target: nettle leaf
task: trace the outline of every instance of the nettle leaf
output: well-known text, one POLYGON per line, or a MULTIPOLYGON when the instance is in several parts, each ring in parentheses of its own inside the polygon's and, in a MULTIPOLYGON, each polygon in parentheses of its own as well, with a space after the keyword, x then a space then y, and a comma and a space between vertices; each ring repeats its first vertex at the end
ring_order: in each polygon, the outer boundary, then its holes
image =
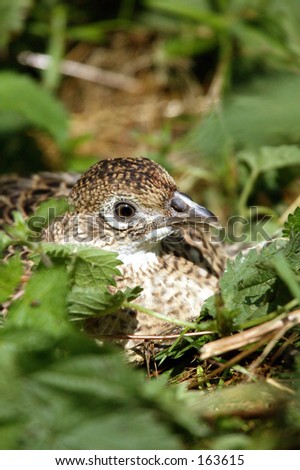
POLYGON ((95 316, 101 313, 106 314, 109 308, 116 309, 122 302, 122 298, 120 298, 119 291, 114 297, 109 293, 106 288, 86 287, 82 287, 74 286, 71 292, 68 297, 68 309, 70 314, 76 316, 95 316))
POLYGON ((212 297, 206 302, 205 307, 212 316, 218 319, 219 324, 222 322, 218 315, 225 315, 223 322, 231 320, 232 327, 236 327, 245 322, 254 319, 262 317, 271 311, 276 306, 283 305, 286 301, 284 294, 285 290, 282 284, 278 284, 278 278, 272 262, 273 257, 280 251, 284 252, 287 243, 281 240, 277 240, 260 249, 252 249, 246 255, 240 254, 233 260, 228 261, 226 270, 220 281, 220 287, 223 304, 223 310, 216 307, 216 298, 212 297))
POLYGON ((33 273, 26 286, 25 292, 22 297, 13 303, 9 311, 7 323, 18 327, 24 327, 28 326, 48 332, 54 335, 61 334, 70 328, 70 324, 67 319, 66 310, 66 299, 68 291, 68 274, 63 264, 57 264, 49 269, 44 266, 40 266, 38 270, 33 273))
POLYGON ((106 315, 115 311, 122 307, 123 302, 129 302, 137 298, 142 290, 139 286, 132 289, 126 288, 124 292, 118 290, 115 294, 111 294, 106 288, 96 287, 84 287, 74 286, 68 298, 69 307, 68 308, 69 313, 75 317, 94 316, 106 315))
POLYGON ((145 381, 144 374, 126 364, 120 352, 111 346, 98 347, 94 342, 72 330, 58 338, 49 336, 48 332, 20 327, 0 330, 1 353, 0 358, 0 376, 6 379, 0 381, 0 416, 4 425, 0 431, 1 437, 0 448, 19 449, 157 449, 172 449, 181 448, 191 434, 198 437, 207 433, 205 426, 201 425, 198 418, 189 409, 189 397, 181 392, 180 387, 171 386, 167 388, 164 380, 145 381))
MULTIPOLYGON (((236 312, 235 324, 248 320, 254 316, 265 315, 268 310, 268 294, 271 287, 275 284, 276 277, 272 271, 260 267, 261 255, 254 249, 249 252, 245 257, 239 255, 234 262, 229 261, 226 272, 221 280, 220 285, 225 307, 228 311, 232 311, 236 312)), ((271 256, 272 252, 266 256, 271 256)))
POLYGON ((289 215, 287 221, 284 226, 283 232, 283 236, 290 237, 286 245, 284 250, 284 254, 288 262, 290 267, 297 273, 300 269, 300 206, 294 212, 294 213, 289 215))
POLYGON ((252 249, 246 255, 240 254, 233 260, 229 260, 224 274, 220 280, 221 300, 222 306, 218 305, 217 296, 209 297, 203 309, 215 318, 219 327, 225 322, 231 321, 231 329, 253 319, 258 319, 269 313, 274 312, 287 303, 294 296, 298 298, 300 293, 297 283, 297 275, 300 269, 300 211, 298 207, 295 212, 289 216, 284 229, 284 235, 290 236, 289 240, 280 239, 272 241, 262 248, 252 249))
POLYGON ((264 173, 271 170, 283 168, 289 166, 293 166, 300 165, 300 151, 299 147, 291 145, 282 145, 284 146, 272 147, 261 147, 257 152, 247 151, 240 152, 237 156, 240 161, 245 163, 253 170, 258 174, 260 173, 264 173))
POLYGON ((294 271, 295 273, 299 272, 300 268, 300 233, 299 231, 296 235, 289 240, 284 250, 284 254, 290 266, 294 271))
POLYGON ((117 267, 121 263, 117 258, 117 254, 94 248, 77 245, 57 245, 52 243, 42 244, 45 253, 53 259, 61 259, 66 261, 69 268, 70 280, 70 291, 68 295, 68 312, 76 319, 86 316, 92 316, 105 315, 113 312, 121 308, 123 303, 132 301, 140 294, 141 288, 137 287, 132 289, 126 288, 124 292, 118 291, 114 294, 110 293, 107 288, 108 285, 115 286, 116 284, 114 277, 121 274, 117 267))
POLYGON ((97 287, 109 285, 116 285, 113 275, 120 275, 120 271, 115 267, 121 263, 116 259, 116 255, 108 252, 101 251, 99 255, 100 256, 91 254, 87 257, 76 257, 73 273, 74 277, 74 285, 82 287, 97 287))
POLYGON ((106 251, 96 248, 72 244, 66 244, 60 245, 53 243, 43 243, 42 246, 43 251, 52 258, 59 258, 71 261, 72 263, 72 278, 74 285, 84 287, 95 287, 111 285, 116 285, 113 276, 120 275, 120 273, 116 266, 122 264, 120 260, 117 259, 117 253, 106 251))
POLYGON ((289 214, 288 218, 284 225, 283 232, 283 236, 287 237, 291 237, 300 232, 300 207, 297 207, 294 213, 293 214, 289 214))
POLYGON ((6 301, 14 292, 20 282, 21 277, 23 273, 23 268, 20 256, 17 254, 12 257, 6 262, 2 261, 0 263, 0 303, 6 301))

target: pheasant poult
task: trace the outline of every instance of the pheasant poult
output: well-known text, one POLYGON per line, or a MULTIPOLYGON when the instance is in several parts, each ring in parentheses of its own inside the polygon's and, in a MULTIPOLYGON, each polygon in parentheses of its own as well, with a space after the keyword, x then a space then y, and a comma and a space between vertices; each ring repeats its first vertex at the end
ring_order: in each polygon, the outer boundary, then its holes
MULTIPOLYGON (((158 164, 146 158, 117 158, 98 162, 77 180, 68 195, 68 201, 73 207, 73 211, 54 221, 45 232, 46 240, 60 244, 68 243, 83 244, 117 252, 122 264, 119 268, 122 274, 117 280, 117 289, 139 285, 144 289, 135 302, 159 313, 183 320, 192 320, 198 317, 203 302, 218 290, 218 279, 224 268, 225 257, 219 243, 213 242, 207 225, 216 221, 216 217, 205 208, 197 204, 177 189, 175 182, 167 172, 158 164)), ((144 335, 159 335, 167 328, 166 323, 141 312, 121 310, 119 312, 102 317, 97 321, 97 331, 99 335, 134 335, 138 338, 144 335)), ((60 176, 59 190, 61 195, 68 192, 67 187, 62 186, 63 176, 60 176)), ((126 349, 135 345, 133 339, 126 341, 126 349)), ((38 195, 40 185, 36 184, 35 190, 38 195)), ((42 195, 47 194, 47 184, 42 195)), ((29 192, 29 183, 24 184, 29 192)), ((14 203, 16 206, 18 199, 16 195, 14 203)))

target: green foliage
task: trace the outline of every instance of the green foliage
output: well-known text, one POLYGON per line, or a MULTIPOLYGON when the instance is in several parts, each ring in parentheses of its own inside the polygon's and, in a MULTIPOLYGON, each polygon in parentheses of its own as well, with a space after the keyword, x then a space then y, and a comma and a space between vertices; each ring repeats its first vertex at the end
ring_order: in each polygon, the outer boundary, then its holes
POLYGON ((283 143, 299 142, 300 136, 297 122, 300 117, 300 111, 294 105, 295 97, 299 96, 300 80, 298 76, 290 74, 275 74, 256 79, 247 85, 236 89, 224 102, 220 112, 214 112, 210 114, 196 126, 186 138, 185 145, 192 150, 200 149, 203 156, 209 158, 220 158, 229 147, 234 150, 245 149, 257 149, 265 145, 279 145, 283 143))
POLYGON ((51 13, 50 26, 50 35, 48 49, 48 53, 51 58, 51 66, 45 69, 43 73, 43 83, 46 89, 54 91, 57 88, 60 80, 60 62, 63 58, 65 46, 65 37, 67 18, 66 7, 59 3, 54 6, 51 13))
POLYGON ((299 264, 300 244, 299 230, 292 231, 291 228, 299 227, 300 219, 300 212, 298 208, 286 224, 286 229, 290 228, 290 240, 273 240, 261 248, 251 249, 246 255, 240 254, 233 260, 228 260, 226 270, 220 281, 220 287, 222 306, 220 310, 216 296, 207 300, 205 310, 217 320, 217 324, 226 325, 226 329, 219 329, 220 333, 227 334, 231 331, 245 328, 265 321, 267 315, 271 316, 280 314, 285 305, 295 297, 299 299, 300 286, 296 276, 299 275, 300 263, 299 264), (288 293, 287 287, 292 292, 288 293))
MULTIPOLYGON (((5 249, 12 243, 16 246, 26 247, 29 252, 29 257, 37 268, 29 281, 24 296, 11 306, 9 318, 21 324, 25 315, 29 312, 33 323, 40 321, 50 327, 52 317, 55 329, 55 311, 68 311, 72 318, 78 319, 88 316, 97 316, 114 312, 123 306, 122 305, 135 299, 141 291, 140 287, 126 288, 124 292, 118 291, 114 294, 109 293, 107 286, 116 286, 114 276, 121 275, 117 268, 121 263, 117 258, 117 254, 85 246, 68 244, 60 245, 53 243, 41 243, 38 233, 32 237, 32 226, 37 230, 37 222, 42 222, 42 229, 49 223, 49 208, 57 215, 63 213, 68 207, 64 199, 58 201, 53 200, 42 203, 33 216, 31 216, 26 222, 19 213, 15 213, 15 224, 6 228, 9 236, 4 235, 5 249), (57 299, 64 299, 61 305, 56 305, 56 292, 61 292, 57 299), (49 310, 51 305, 49 319, 46 314, 40 315, 41 311, 49 310)), ((19 282, 23 269, 18 254, 7 262, 0 265, 0 273, 7 277, 3 280, 2 301, 6 300, 14 291, 19 282)))
POLYGON ((122 263, 117 258, 116 253, 109 252, 95 248, 85 246, 69 244, 59 245, 52 243, 45 243, 42 245, 43 251, 53 259, 62 260, 60 259, 70 260, 72 263, 72 275, 75 285, 82 287, 92 286, 93 287, 98 286, 115 285, 115 282, 112 276, 120 274, 118 269, 116 267, 122 263))
MULTIPOLYGON (((276 279, 276 275, 268 265, 272 257, 277 253, 278 249, 277 244, 273 244, 263 248, 259 253, 256 249, 252 249, 246 256, 240 255, 233 261, 228 261, 227 268, 225 273, 220 282, 222 299, 225 311, 221 310, 221 315, 229 316, 232 320, 231 329, 239 329, 244 322, 257 318, 263 317, 269 312, 273 310, 270 304, 275 287, 276 279)), ((211 310, 210 313, 216 316, 220 311, 211 310)))
POLYGON ((33 80, 29 77, 12 72, 0 72, 0 117, 7 113, 11 116, 18 116, 16 122, 12 118, 11 123, 12 126, 29 125, 46 131, 53 137, 57 144, 63 147, 66 143, 68 136, 68 127, 67 114, 61 103, 54 98, 50 93, 43 89, 33 80))
POLYGON ((66 311, 66 298, 68 290, 68 276, 64 264, 58 264, 50 268, 42 267, 32 275, 26 286, 25 292, 21 299, 14 302, 9 311, 8 324, 20 327, 30 327, 49 332, 54 336, 63 334, 68 323, 62 320, 62 316, 66 311))
POLYGON ((290 145, 288 146, 266 147, 262 147, 257 151, 243 151, 237 154, 238 161, 247 165, 249 172, 245 185, 241 193, 238 208, 240 214, 247 214, 247 202, 252 190, 255 186, 256 181, 261 174, 284 168, 293 167, 300 167, 300 151, 299 147, 290 145))
POLYGON ((63 316, 58 323, 57 328, 61 328, 61 335, 57 338, 43 328, 34 325, 1 329, 0 334, 1 351, 0 364, 1 376, 6 380, 0 380, 1 399, 0 410, 0 440, 2 449, 152 449, 174 449, 182 446, 183 441, 192 430, 199 435, 204 432, 189 412, 185 402, 176 388, 165 389, 163 382, 146 383, 141 374, 129 368, 116 350, 108 347, 99 349, 93 342, 71 331, 63 335, 62 322, 66 328, 63 316))
POLYGON ((11 257, 7 263, 0 261, 0 303, 6 301, 9 297, 9 296, 13 294, 18 285, 20 281, 21 276, 23 272, 22 264, 19 255, 14 255, 16 256, 11 257))
POLYGON ((161 46, 166 54, 182 56, 186 53, 192 55, 204 52, 217 50, 225 68, 224 70, 228 77, 231 71, 240 76, 247 76, 251 70, 256 68, 260 65, 270 69, 283 69, 292 68, 295 63, 299 64, 300 51, 299 44, 299 30, 297 26, 300 18, 299 5, 296 0, 289 0, 283 3, 277 0, 266 2, 258 0, 250 4, 246 1, 215 2, 211 0, 175 0, 145 0, 144 4, 148 9, 148 13, 143 15, 143 20, 167 35, 166 47, 161 46), (236 56, 236 63, 231 63, 233 52, 236 56))
POLYGON ((114 312, 121 308, 124 302, 130 301, 136 298, 142 289, 137 288, 131 289, 127 288, 124 292, 118 291, 114 294, 110 293, 107 288, 108 284, 115 286, 114 276, 121 274, 117 268, 120 263, 115 253, 111 253, 95 248, 91 248, 78 245, 63 245, 59 246, 50 243, 42 245, 43 253, 50 257, 52 263, 63 263, 67 264, 69 273, 69 292, 67 298, 69 314, 75 319, 79 319, 88 316, 96 317, 114 312))
POLYGON ((300 207, 298 207, 293 214, 289 214, 288 218, 285 224, 284 225, 283 232, 283 236, 297 238, 295 237, 299 236, 300 230, 300 207))
MULTIPOLYGON (((283 230, 284 240, 273 240, 260 249, 254 249, 230 261, 220 283, 220 293, 207 301, 196 328, 215 332, 204 336, 180 338, 161 353, 159 367, 166 367, 166 375, 176 382, 185 380, 185 373, 197 375, 192 386, 202 388, 190 394, 180 386, 171 386, 162 378, 145 382, 142 371, 133 370, 114 346, 99 346, 78 331, 71 319, 103 316, 128 305, 141 293, 139 287, 116 291, 114 278, 119 275, 119 262, 115 254, 78 246, 37 243, 41 229, 51 221, 48 209, 55 206, 57 216, 69 208, 63 200, 59 208, 51 200, 38 209, 30 223, 15 212, 15 223, 0 234, 0 250, 2 255, 15 248, 17 254, 0 263, 0 299, 9 310, 0 332, 0 446, 6 449, 43 449, 242 448, 299 448, 299 363, 284 368, 285 386, 295 388, 292 401, 277 388, 258 383, 222 388, 228 377, 253 377, 245 364, 237 364, 210 380, 207 376, 216 364, 226 363, 226 356, 203 363, 198 361, 199 349, 209 341, 257 325, 299 306, 300 232, 300 209, 289 216, 283 230), (257 408, 247 421, 244 403, 256 406, 256 399, 267 404, 268 418, 257 419, 257 408), (32 272, 22 297, 15 296, 30 265, 32 272), (218 382, 218 389, 205 394, 204 387, 213 387, 218 382), (22 262, 24 251, 30 254, 29 261, 22 262)), ((119 17, 111 10, 95 14, 94 2, 84 1, 70 5, 61 0, 36 2, 27 22, 26 16, 32 3, 28 0, 2 1, 0 7, 0 48, 7 47, 6 68, 14 69, 18 52, 29 49, 47 52, 51 58, 51 67, 41 75, 43 86, 14 70, 0 73, 0 136, 8 144, 2 145, 3 169, 16 159, 23 162, 27 173, 35 156, 22 140, 16 153, 19 131, 40 130, 50 135, 60 150, 74 154, 83 137, 70 140, 68 136, 68 115, 53 93, 60 83, 59 61, 71 50, 81 50, 80 41, 100 44, 115 29, 132 31, 140 45, 139 33, 146 31, 155 47, 149 63, 153 72, 173 78, 173 69, 182 70, 192 91, 195 76, 214 110, 204 115, 199 95, 199 115, 170 119, 159 131, 143 138, 144 147, 154 150, 152 156, 182 179, 186 177, 194 194, 216 213, 249 215, 248 202, 258 205, 258 214, 272 214, 270 234, 281 227, 279 216, 291 202, 291 196, 283 194, 287 183, 299 176, 300 160, 299 110, 296 105, 300 87, 298 72, 300 60, 300 4, 298 0, 280 1, 146 0, 141 3, 119 2, 119 17), (193 129, 181 138, 177 138, 186 127, 193 129)), ((68 157, 67 167, 83 169, 89 163, 68 157)), ((182 90, 170 87, 170 96, 180 97, 182 90)))
MULTIPOLYGON (((206 434, 206 428, 190 415, 187 407, 188 401, 179 388, 166 388, 165 382, 148 383, 144 381, 143 374, 133 370, 126 365, 118 350, 108 346, 100 348, 91 340, 80 334, 69 320, 69 304, 78 306, 78 312, 82 317, 86 313, 96 315, 118 309, 125 300, 130 301, 139 294, 140 289, 127 289, 114 295, 109 294, 105 285, 113 285, 119 262, 114 254, 95 249, 77 246, 44 244, 28 244, 28 249, 33 252, 33 271, 21 298, 12 300, 4 327, 0 331, 0 376, 6 379, 0 381, 0 391, 2 398, 0 406, 0 423, 1 449, 128 449, 175 448, 182 447, 185 441, 206 434), (96 293, 99 301, 94 309, 93 303, 96 293), (41 261, 49 258, 46 265, 41 261)), ((23 269, 19 257, 15 256, 0 268, 1 284, 7 281, 3 292, 4 300, 14 291, 23 269)), ((14 235, 21 233, 18 227, 14 235)))
MULTIPOLYGON (((282 206, 276 207, 279 192, 283 191, 282 183, 297 177, 300 173, 300 154, 299 150, 300 134, 296 124, 300 118, 299 111, 293 104, 295 98, 299 93, 300 82, 297 76, 290 74, 279 74, 275 75, 267 75, 239 88, 224 100, 220 109, 211 112, 186 135, 176 146, 179 154, 189 155, 189 160, 192 167, 197 167, 200 157, 202 166, 211 171, 208 182, 209 186, 204 192, 204 197, 209 199, 213 211, 221 213, 220 207, 231 214, 237 214, 249 218, 248 204, 257 205, 259 213, 272 214, 273 220, 269 230, 271 235, 280 227, 277 218, 282 210, 282 206), (272 208, 262 207, 258 196, 258 188, 265 192, 270 189, 277 197, 272 208)), ((206 179, 204 174, 201 178, 206 179)))
POLYGON ((26 13, 32 4, 32 0, 16 0, 12 1, 8 0, 1 0, 0 7, 0 49, 6 46, 7 42, 11 33, 15 33, 20 31, 22 27, 26 17, 23 13, 26 13))
POLYGON ((69 305, 68 309, 71 315, 77 318, 85 316, 98 316, 102 314, 105 315, 117 311, 125 303, 135 299, 140 293, 142 289, 138 287, 132 289, 128 288, 123 292, 119 290, 116 294, 112 295, 106 290, 100 290, 96 287, 80 287, 74 286, 68 298, 69 305))
MULTIPOLYGON (((220 280, 220 292, 209 298, 203 306, 199 320, 200 330, 210 330, 223 336, 258 325, 294 308, 300 304, 300 211, 298 207, 294 213, 290 215, 285 225, 285 234, 290 239, 276 239, 261 246, 248 250, 246 254, 241 253, 232 260, 228 260, 226 269, 220 280)), ((209 335, 205 335, 198 338, 189 337, 179 338, 167 349, 160 352, 157 357, 160 361, 177 360, 189 352, 199 350, 204 344, 213 338, 209 335)))
POLYGON ((300 150, 298 147, 290 145, 291 146, 265 147, 261 147, 259 152, 253 153, 246 151, 239 153, 238 157, 240 161, 245 163, 249 167, 251 171, 257 175, 267 172, 271 170, 283 168, 290 166, 295 166, 300 165, 300 150))

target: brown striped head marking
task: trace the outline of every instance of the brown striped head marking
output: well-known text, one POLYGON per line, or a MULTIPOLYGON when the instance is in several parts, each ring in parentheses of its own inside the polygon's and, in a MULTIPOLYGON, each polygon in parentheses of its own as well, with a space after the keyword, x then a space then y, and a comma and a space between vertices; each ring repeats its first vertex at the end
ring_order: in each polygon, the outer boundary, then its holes
POLYGON ((142 157, 137 158, 119 158, 102 160, 93 165, 76 183, 72 189, 69 196, 69 201, 75 208, 76 212, 83 213, 90 213, 97 212, 104 202, 114 196, 119 195, 136 198, 145 207, 163 208, 176 189, 175 181, 171 177, 160 165, 153 161, 142 157))

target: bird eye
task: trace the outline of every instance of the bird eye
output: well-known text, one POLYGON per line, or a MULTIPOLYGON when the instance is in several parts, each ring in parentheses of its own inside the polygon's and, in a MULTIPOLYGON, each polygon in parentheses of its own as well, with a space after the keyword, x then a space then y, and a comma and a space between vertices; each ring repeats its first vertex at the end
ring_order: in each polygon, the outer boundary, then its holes
POLYGON ((116 217, 121 221, 125 221, 131 218, 135 215, 136 210, 134 206, 126 202, 120 202, 115 205, 114 212, 116 217))

